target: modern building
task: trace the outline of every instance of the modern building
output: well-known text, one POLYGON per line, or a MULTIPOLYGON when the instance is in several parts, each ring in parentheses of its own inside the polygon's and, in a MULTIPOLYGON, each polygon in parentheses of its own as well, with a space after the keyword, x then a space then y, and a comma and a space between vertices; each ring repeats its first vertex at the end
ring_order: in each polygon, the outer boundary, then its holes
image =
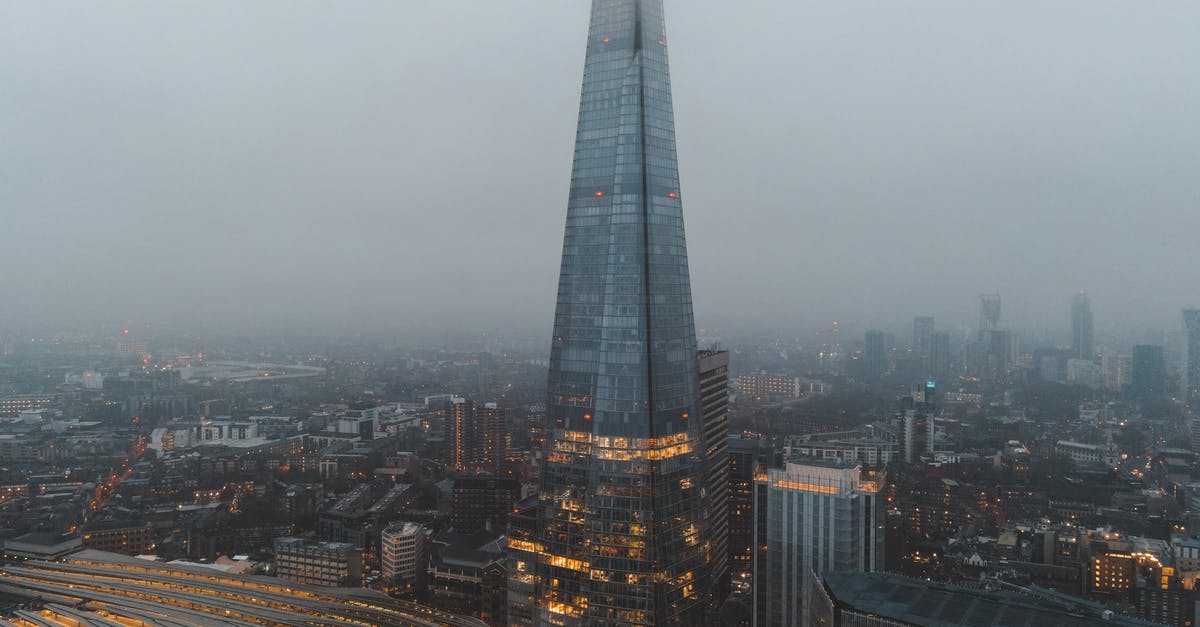
POLYGON ((863 369, 866 379, 871 380, 880 377, 887 369, 887 350, 886 333, 876 330, 866 331, 864 343, 863 362, 863 369))
POLYGON ((496 403, 477 404, 467 399, 455 397, 445 404, 445 439, 447 450, 447 461, 454 470, 461 472, 497 473, 504 459, 507 442, 504 410, 496 403))
POLYGON ((521 486, 519 478, 486 474, 467 474, 455 478, 451 494, 451 527, 458 533, 472 533, 485 530, 503 530, 513 506, 521 498, 521 486))
POLYGON ((729 521, 728 516, 730 457, 728 446, 729 351, 699 351, 698 358, 698 372, 706 467, 704 480, 709 502, 709 530, 711 541, 708 561, 714 589, 711 599, 718 603, 728 595, 730 580, 729 555, 729 521))
POLYGON ((932 355, 932 338, 935 326, 935 319, 930 316, 919 316, 914 318, 913 343, 912 343, 914 354, 922 370, 922 375, 931 375, 932 355))
POLYGON ((799 377, 780 375, 771 375, 764 373, 755 373, 740 376, 738 380, 738 389, 741 394, 754 399, 785 398, 798 398, 804 393, 804 385, 799 377))
POLYGON ((1200 309, 1184 309, 1183 315, 1186 338, 1185 343, 1185 400, 1194 412, 1200 400, 1200 309))
POLYGON ((774 450, 769 443, 759 438, 736 437, 729 440, 729 491, 728 514, 730 568, 734 577, 748 578, 752 572, 754 523, 754 485, 757 469, 767 467, 773 463, 774 450))
POLYGON ((979 330, 981 340, 986 332, 998 330, 1001 316, 1001 299, 999 294, 983 294, 980 298, 980 317, 979 330))
POLYGON ((944 379, 948 377, 951 371, 951 349, 950 334, 945 332, 936 332, 931 334, 931 351, 928 374, 936 379, 944 379))
POLYGON ((274 544, 275 559, 273 572, 282 580, 299 584, 334 587, 353 587, 362 584, 362 550, 353 544, 338 542, 315 542, 300 538, 286 537, 277 539, 274 544))
POLYGON ((536 570, 541 584, 533 619, 538 624, 690 625, 703 623, 712 604, 708 558, 713 548, 704 485, 706 465, 697 371, 696 339, 684 231, 667 57, 668 43, 661 0, 593 0, 548 375, 548 449, 540 477, 536 570))
POLYGON ((877 571, 883 569, 884 518, 883 497, 876 482, 863 480, 860 465, 813 460, 800 463, 789 461, 783 469, 770 469, 756 481, 756 518, 753 598, 755 627, 808 625, 808 592, 824 573, 877 571))
POLYGON ((1163 347, 1158 345, 1138 345, 1133 347, 1132 362, 1132 380, 1130 386, 1130 394, 1135 398, 1143 399, 1163 397, 1167 391, 1166 381, 1167 375, 1163 347))
POLYGON ((895 462, 901 461, 900 450, 900 437, 891 429, 878 425, 868 424, 848 431, 824 432, 787 436, 784 441, 784 455, 786 459, 795 456, 860 463, 868 467, 880 467, 895 462))
POLYGON ((905 463, 911 464, 920 461, 921 456, 935 452, 936 437, 936 426, 933 417, 924 411, 915 409, 907 409, 900 418, 899 440, 900 452, 905 463))
POLYGON ((423 575, 425 568, 425 544, 428 531, 424 526, 411 522, 399 522, 388 526, 381 532, 381 573, 385 581, 391 584, 413 585, 419 575, 423 575))
POLYGON ((1081 292, 1072 298, 1071 313, 1072 340, 1071 349, 1073 358, 1078 359, 1091 360, 1095 359, 1094 334, 1094 326, 1090 300, 1086 293, 1081 292))

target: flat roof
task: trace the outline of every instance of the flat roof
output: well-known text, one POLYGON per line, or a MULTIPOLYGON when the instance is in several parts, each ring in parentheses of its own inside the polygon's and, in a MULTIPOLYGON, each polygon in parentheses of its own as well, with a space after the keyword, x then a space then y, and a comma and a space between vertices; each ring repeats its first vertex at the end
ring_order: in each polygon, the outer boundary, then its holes
POLYGON ((825 574, 824 583, 835 605, 913 625, 932 627, 986 627, 1056 625, 1062 627, 1086 627, 1096 625, 1124 625, 1141 627, 1155 624, 1116 614, 1105 620, 1101 607, 1084 599, 1066 598, 1062 595, 1042 597, 1015 591, 991 591, 922 580, 886 573, 843 573, 825 574))

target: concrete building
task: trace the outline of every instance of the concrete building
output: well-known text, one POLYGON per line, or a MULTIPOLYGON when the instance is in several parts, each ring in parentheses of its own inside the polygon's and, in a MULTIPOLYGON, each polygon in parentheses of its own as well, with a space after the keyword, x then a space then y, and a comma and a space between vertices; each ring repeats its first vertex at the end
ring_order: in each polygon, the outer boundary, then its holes
POLYGON ((830 432, 787 436, 784 441, 784 458, 790 458, 796 456, 861 463, 865 466, 878 467, 900 460, 900 438, 893 430, 877 425, 866 425, 848 431, 830 432))
POLYGON ((1088 444, 1070 441, 1060 440, 1054 446, 1054 455, 1068 459, 1077 464, 1086 465, 1104 465, 1111 466, 1117 463, 1117 452, 1115 447, 1088 444))
POLYGON ((278 538, 274 544, 275 557, 274 568, 276 576, 285 581, 300 584, 335 587, 354 587, 362 584, 362 551, 353 544, 337 542, 316 542, 294 537, 278 538))
POLYGON ((409 522, 401 522, 390 525, 381 532, 381 573, 385 581, 392 583, 401 583, 412 586, 419 574, 425 574, 425 546, 428 530, 420 524, 409 522))

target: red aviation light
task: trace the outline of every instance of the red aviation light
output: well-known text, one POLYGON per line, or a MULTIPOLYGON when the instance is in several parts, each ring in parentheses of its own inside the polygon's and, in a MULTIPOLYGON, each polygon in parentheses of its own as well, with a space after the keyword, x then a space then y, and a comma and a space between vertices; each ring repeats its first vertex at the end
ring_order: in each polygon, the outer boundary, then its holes
POLYGON ((688 419, 689 417, 689 413, 683 413, 682 416, 683 419, 688 419))
POLYGON ((677 193, 673 191, 671 192, 669 192, 668 195, 671 198, 675 198, 677 197, 677 193))
POLYGON ((602 39, 603 44, 604 43, 608 43, 610 42, 610 38, 608 37, 606 37, 602 39))
POLYGON ((659 39, 658 42, 659 45, 665 45, 665 40, 663 39, 659 39))
POLYGON ((583 416, 585 420, 591 420, 591 416, 592 417, 590 413, 585 413, 583 416))
POLYGON ((602 197, 604 194, 602 190, 598 190, 595 192, 595 196, 598 197, 602 197))

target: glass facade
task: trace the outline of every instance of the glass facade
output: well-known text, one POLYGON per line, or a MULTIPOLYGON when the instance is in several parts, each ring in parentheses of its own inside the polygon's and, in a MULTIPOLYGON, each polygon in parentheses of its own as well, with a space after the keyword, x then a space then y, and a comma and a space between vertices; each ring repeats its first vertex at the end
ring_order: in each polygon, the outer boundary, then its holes
POLYGON ((703 623, 710 584, 707 565, 716 549, 705 527, 704 465, 696 363, 696 345, 676 155, 662 0, 594 0, 592 8, 550 359, 547 409, 550 432, 539 492, 537 541, 523 547, 522 557, 536 563, 537 604, 532 621, 538 624, 612 624, 653 625, 703 623))
POLYGON ((863 481, 861 467, 836 461, 808 460, 804 463, 788 463, 784 469, 769 469, 755 480, 756 515, 754 571, 754 626, 798 626, 812 624, 807 618, 812 609, 809 596, 823 574, 835 572, 862 572, 880 570, 882 566, 884 533, 882 500, 878 492, 884 477, 863 481))

